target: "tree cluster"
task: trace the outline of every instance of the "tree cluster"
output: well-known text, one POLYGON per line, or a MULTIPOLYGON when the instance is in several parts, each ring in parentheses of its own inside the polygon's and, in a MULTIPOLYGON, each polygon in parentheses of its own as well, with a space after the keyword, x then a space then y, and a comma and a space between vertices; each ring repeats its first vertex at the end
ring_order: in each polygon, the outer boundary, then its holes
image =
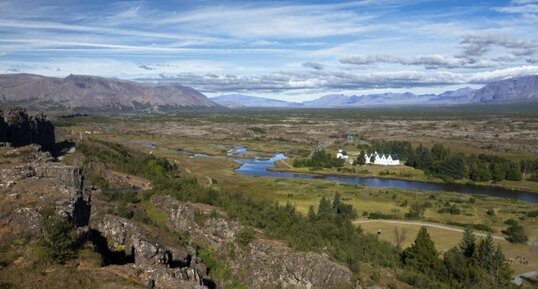
POLYGON ((407 160, 406 165, 423 170, 433 175, 446 179, 457 179, 468 178, 474 181, 493 181, 512 180, 517 181, 522 179, 521 164, 502 157, 485 155, 484 154, 467 156, 460 153, 453 153, 441 144, 436 144, 430 149, 419 145, 411 154, 407 160))
POLYGON ((501 248, 494 243, 491 235, 478 242, 471 228, 466 228, 463 238, 458 246, 447 251, 441 259, 425 227, 423 227, 419 232, 413 245, 402 252, 402 262, 414 271, 425 275, 411 274, 406 276, 411 285, 422 288, 511 288, 511 276, 512 272, 501 248))
POLYGON ((406 141, 391 140, 389 141, 381 140, 383 141, 372 141, 371 145, 369 150, 372 152, 376 151, 382 154, 397 154, 401 160, 407 160, 413 153, 413 149, 411 143, 406 141))
POLYGON ((322 149, 313 152, 311 157, 306 159, 298 159, 294 160, 293 165, 295 167, 302 167, 323 168, 342 167, 344 163, 344 160, 336 157, 322 149))

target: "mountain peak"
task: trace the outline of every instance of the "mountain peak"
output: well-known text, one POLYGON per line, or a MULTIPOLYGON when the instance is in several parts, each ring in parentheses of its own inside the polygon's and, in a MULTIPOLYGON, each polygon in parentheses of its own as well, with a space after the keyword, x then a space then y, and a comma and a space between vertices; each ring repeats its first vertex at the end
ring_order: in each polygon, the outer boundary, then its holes
POLYGON ((199 92, 191 88, 178 85, 148 85, 132 81, 97 76, 79 75, 72 74, 64 78, 48 77, 29 74, 11 74, 7 75, 0 75, 0 94, 5 103, 16 103, 32 109, 71 109, 144 111, 158 109, 170 109, 204 107, 218 107, 218 105, 199 92))
POLYGON ((476 91, 473 97, 473 101, 488 102, 524 101, 534 99, 538 99, 538 75, 530 75, 528 76, 522 76, 493 82, 476 91))

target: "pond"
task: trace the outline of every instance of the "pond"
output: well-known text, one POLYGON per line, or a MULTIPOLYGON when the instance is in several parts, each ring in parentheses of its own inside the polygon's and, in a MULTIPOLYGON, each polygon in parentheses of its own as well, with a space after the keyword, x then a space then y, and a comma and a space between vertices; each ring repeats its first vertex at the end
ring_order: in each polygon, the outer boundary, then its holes
POLYGON ((402 180, 372 177, 344 176, 298 173, 269 171, 268 168, 274 166, 275 162, 286 159, 285 154, 279 153, 268 159, 240 160, 235 160, 242 165, 236 171, 241 174, 251 176, 262 176, 280 178, 291 178, 308 179, 325 180, 356 185, 361 185, 375 187, 380 187, 421 190, 434 192, 438 191, 455 192, 467 194, 485 195, 489 196, 515 199, 532 203, 538 203, 538 194, 522 191, 512 190, 498 187, 488 186, 480 186, 468 184, 458 184, 436 183, 402 180))

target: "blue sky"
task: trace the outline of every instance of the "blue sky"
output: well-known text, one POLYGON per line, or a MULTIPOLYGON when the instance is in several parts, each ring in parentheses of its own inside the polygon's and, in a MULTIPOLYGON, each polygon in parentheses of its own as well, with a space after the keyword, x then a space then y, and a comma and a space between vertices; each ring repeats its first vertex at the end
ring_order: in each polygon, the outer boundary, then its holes
POLYGON ((390 91, 397 92, 434 93, 466 86, 478 87, 491 81, 521 75, 538 74, 538 0, 486 1, 381 0, 347 1, 211 1, 47 1, 0 1, 0 73, 32 73, 62 77, 71 74, 85 74, 153 82, 175 82, 194 87, 209 96, 236 93, 271 97, 297 101, 310 99, 327 94, 340 93, 348 95, 390 91))

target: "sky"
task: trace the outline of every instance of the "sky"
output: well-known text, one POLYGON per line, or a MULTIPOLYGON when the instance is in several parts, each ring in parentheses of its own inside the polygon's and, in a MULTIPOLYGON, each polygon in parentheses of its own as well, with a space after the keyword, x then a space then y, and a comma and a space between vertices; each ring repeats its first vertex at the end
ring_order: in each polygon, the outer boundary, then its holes
POLYGON ((538 0, 486 1, 382 0, 344 1, 239 1, 217 0, 161 1, 95 1, 0 0, 0 73, 29 73, 60 77, 76 74, 93 75, 149 82, 172 82, 193 87, 207 95, 242 94, 269 97, 291 101, 309 100, 327 94, 356 95, 389 92, 437 93, 464 87, 480 87, 489 82, 522 75, 538 74, 538 0))

